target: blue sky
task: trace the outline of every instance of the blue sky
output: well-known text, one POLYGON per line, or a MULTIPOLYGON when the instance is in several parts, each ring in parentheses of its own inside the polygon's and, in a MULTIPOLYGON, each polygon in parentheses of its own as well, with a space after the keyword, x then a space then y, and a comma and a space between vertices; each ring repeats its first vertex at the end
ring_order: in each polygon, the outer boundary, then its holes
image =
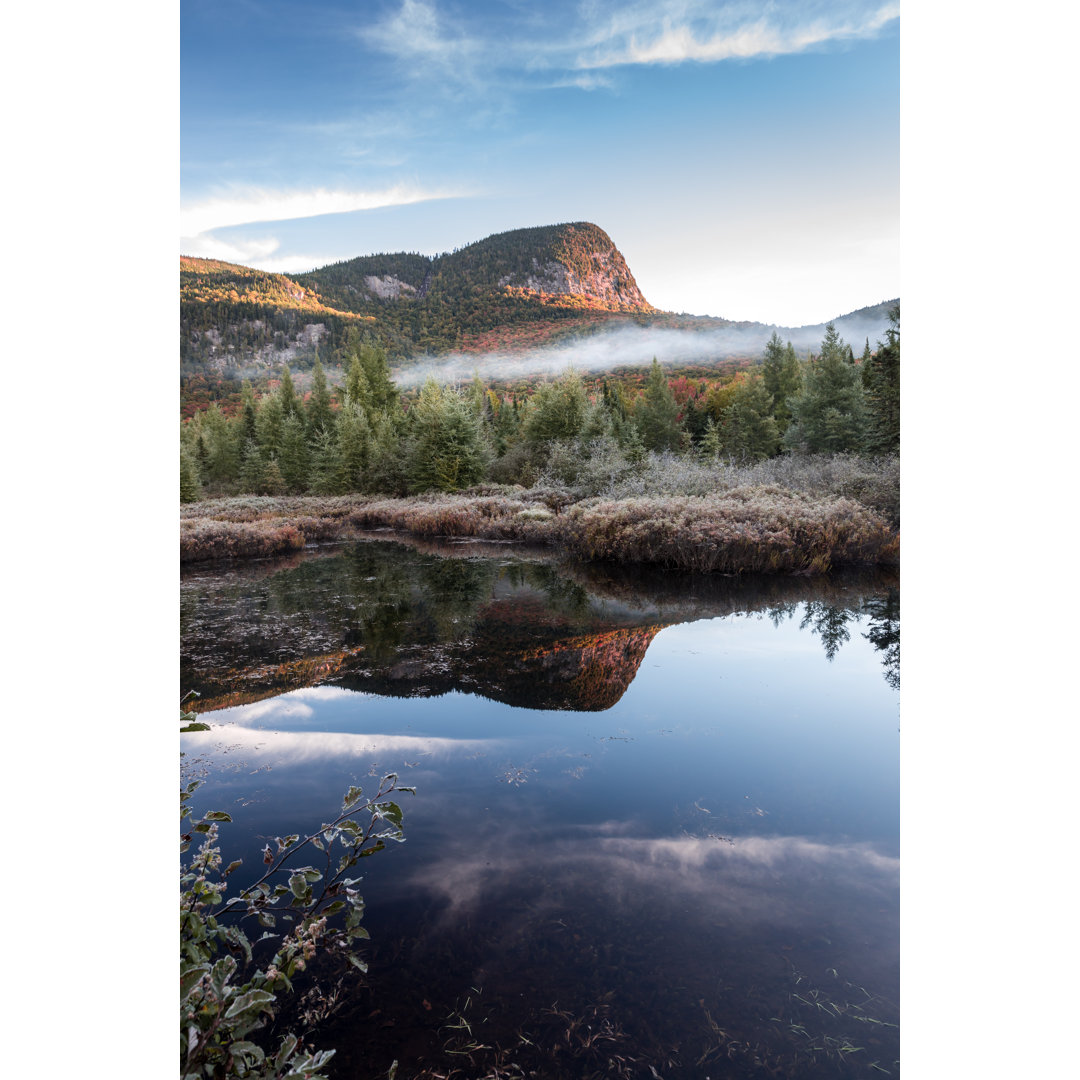
POLYGON ((841 0, 782 2, 555 0, 544 5, 514 0, 371 0, 349 4, 284 4, 270 0, 190 0, 181 4, 181 251, 290 273, 376 251, 444 252, 505 229, 590 219, 607 231, 626 257, 647 299, 664 309, 794 325, 819 321, 899 294, 899 5, 841 0))

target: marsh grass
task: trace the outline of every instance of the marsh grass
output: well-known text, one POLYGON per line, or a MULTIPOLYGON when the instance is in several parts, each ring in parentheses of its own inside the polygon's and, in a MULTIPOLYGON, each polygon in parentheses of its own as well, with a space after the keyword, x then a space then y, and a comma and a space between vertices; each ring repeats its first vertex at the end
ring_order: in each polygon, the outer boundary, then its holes
POLYGON ((742 466, 719 462, 703 462, 671 454, 651 454, 632 472, 612 470, 605 459, 593 473, 587 460, 571 485, 548 473, 533 486, 483 485, 461 493, 420 495, 408 498, 243 496, 184 504, 181 508, 181 562, 280 555, 309 545, 351 539, 366 529, 387 528, 425 537, 456 537, 553 546, 579 559, 649 564, 703 572, 823 573, 842 566, 896 566, 899 555, 899 468, 896 458, 783 458, 742 466))

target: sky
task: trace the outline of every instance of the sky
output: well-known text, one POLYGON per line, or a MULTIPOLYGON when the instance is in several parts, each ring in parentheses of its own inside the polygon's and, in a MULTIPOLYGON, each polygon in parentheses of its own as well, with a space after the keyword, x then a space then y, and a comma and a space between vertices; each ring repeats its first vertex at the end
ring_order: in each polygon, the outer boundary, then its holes
POLYGON ((593 221, 619 246, 646 298, 660 309, 795 326, 820 322, 900 295, 899 5, 879 0, 777 0, 770 2, 563 0, 364 0, 358 3, 279 3, 274 0, 184 0, 180 5, 180 252, 293 274, 366 253, 408 251, 436 255, 504 230, 573 221, 593 221))

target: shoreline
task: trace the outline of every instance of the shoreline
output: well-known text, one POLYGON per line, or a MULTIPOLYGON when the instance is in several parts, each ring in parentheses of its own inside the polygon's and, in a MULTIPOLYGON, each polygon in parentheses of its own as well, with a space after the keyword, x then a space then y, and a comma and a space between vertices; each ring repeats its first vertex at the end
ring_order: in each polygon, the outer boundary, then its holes
POLYGON ((313 544, 351 540, 361 533, 385 528, 419 537, 463 538, 539 545, 584 561, 613 561, 698 572, 739 573, 820 574, 845 567, 895 567, 899 565, 899 527, 882 513, 849 497, 830 493, 809 493, 764 484, 741 486, 707 495, 659 495, 572 500, 567 494, 547 489, 474 489, 460 493, 388 498, 359 495, 331 496, 238 496, 181 504, 180 557, 182 565, 220 559, 247 559, 289 554, 313 544))

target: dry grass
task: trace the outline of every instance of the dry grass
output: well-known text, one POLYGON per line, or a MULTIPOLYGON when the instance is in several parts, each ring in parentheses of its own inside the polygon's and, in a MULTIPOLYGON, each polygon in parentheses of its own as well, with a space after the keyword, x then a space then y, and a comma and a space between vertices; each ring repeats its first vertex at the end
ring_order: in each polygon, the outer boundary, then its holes
MULTIPOLYGON (((799 490, 796 484, 841 487, 871 475, 841 463, 824 482, 823 471, 788 476, 792 486, 758 482, 689 493, 574 499, 566 489, 485 487, 468 492, 395 499, 245 496, 186 505, 181 509, 181 562, 227 557, 262 557, 294 551, 308 544, 348 539, 363 530, 386 527, 426 537, 446 536, 553 545, 581 559, 655 564, 695 571, 819 573, 841 566, 896 565, 900 538, 891 517, 841 493, 799 490)), ((753 477, 758 466, 736 471, 753 477)), ((681 482, 700 479, 686 470, 681 482)))

